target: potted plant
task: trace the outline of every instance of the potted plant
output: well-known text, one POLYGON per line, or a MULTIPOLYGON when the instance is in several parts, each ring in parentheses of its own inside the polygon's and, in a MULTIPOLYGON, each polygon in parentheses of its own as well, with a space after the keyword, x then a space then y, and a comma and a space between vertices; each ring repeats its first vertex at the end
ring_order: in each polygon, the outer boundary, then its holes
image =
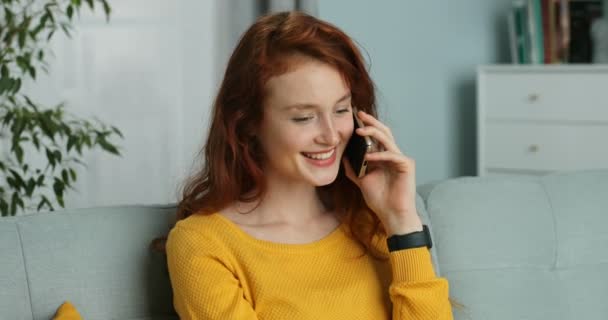
POLYGON ((76 165, 83 165, 83 152, 97 148, 115 155, 120 155, 118 147, 110 141, 115 137, 123 137, 119 129, 95 119, 83 119, 69 113, 64 103, 48 108, 21 91, 24 81, 35 81, 40 69, 48 73, 49 44, 56 32, 64 32, 69 38, 73 25, 73 18, 79 14, 82 7, 87 7, 91 10, 102 9, 108 21, 111 9, 106 0, 0 0, 0 212, 2 216, 14 215, 20 212, 47 210, 54 210, 57 206, 64 207, 64 195, 68 189, 72 189, 77 178, 76 165), (34 159, 45 159, 43 165, 34 165, 34 159))

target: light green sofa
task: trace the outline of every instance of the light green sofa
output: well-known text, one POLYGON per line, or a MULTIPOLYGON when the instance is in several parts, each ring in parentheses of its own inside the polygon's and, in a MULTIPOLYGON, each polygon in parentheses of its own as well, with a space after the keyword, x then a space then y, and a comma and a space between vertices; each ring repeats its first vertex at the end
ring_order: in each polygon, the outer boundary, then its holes
MULTIPOLYGON (((608 319, 608 233, 608 170, 592 170, 579 172, 555 174, 539 178, 494 178, 462 177, 419 186, 418 207, 423 220, 430 225, 435 244, 432 252, 438 271, 449 279, 451 296, 466 307, 454 311, 456 319, 490 320, 537 319, 608 319)), ((149 244, 153 238, 169 231, 175 208, 171 206, 125 206, 61 211, 0 219, 0 320, 49 319, 64 300, 71 300, 86 320, 129 319, 177 319, 171 304, 171 290, 164 257, 149 250, 149 244)))

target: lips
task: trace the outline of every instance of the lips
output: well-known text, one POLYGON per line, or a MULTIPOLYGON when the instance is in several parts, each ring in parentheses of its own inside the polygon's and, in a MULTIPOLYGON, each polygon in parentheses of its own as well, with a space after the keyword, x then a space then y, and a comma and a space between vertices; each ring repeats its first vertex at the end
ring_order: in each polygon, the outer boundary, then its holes
POLYGON ((329 159, 335 154, 336 148, 333 148, 333 149, 326 151, 314 153, 308 153, 304 152, 302 153, 305 157, 316 160, 325 160, 329 159))
POLYGON ((336 148, 330 149, 332 150, 322 152, 314 153, 302 153, 307 162, 315 166, 320 167, 328 167, 334 164, 337 158, 336 153, 336 148))

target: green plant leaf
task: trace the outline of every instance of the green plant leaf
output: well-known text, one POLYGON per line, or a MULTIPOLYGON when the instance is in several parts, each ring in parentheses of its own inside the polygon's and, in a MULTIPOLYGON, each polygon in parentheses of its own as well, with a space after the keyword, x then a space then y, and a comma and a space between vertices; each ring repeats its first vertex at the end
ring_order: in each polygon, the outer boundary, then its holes
POLYGON ((32 33, 34 36, 35 39, 39 33, 45 28, 49 18, 48 14, 44 13, 40 18, 37 26, 32 30, 32 33))
POLYGON ((32 142, 33 142, 35 146, 37 151, 41 150, 40 149, 40 142, 38 138, 38 134, 36 131, 32 136, 32 142))
POLYGON ((26 188, 26 184, 24 180, 19 173, 12 169, 9 169, 9 171, 12 175, 13 180, 15 185, 16 185, 18 192, 21 188, 25 189, 26 188))
POLYGON ((24 152, 22 148, 18 145, 14 147, 14 152, 18 160, 19 165, 20 164, 23 164, 23 160, 24 152))
POLYGON ((36 69, 30 65, 30 68, 29 66, 28 71, 31 77, 35 80, 36 78, 36 69))
POLYGON ((68 138, 67 142, 66 147, 67 152, 69 153, 72 148, 73 148, 77 141, 77 138, 74 136, 70 135, 68 138))
POLYGON ((0 211, 2 216, 8 216, 9 214, 9 206, 7 202, 2 198, 0 198, 0 211))
POLYGON ((45 204, 45 200, 44 199, 40 201, 37 207, 37 211, 40 211, 45 204))
POLYGON ((13 118, 14 114, 13 110, 9 110, 4 116, 4 117, 2 121, 3 125, 6 125, 11 122, 12 118, 13 118))
POLYGON ((17 78, 14 83, 13 88, 12 87, 13 94, 15 94, 20 91, 22 81, 21 80, 20 78, 17 78))
POLYGON ((15 180, 13 177, 8 176, 7 178, 6 176, 6 180, 9 186, 13 189, 20 190, 20 186, 15 180))
POLYGON ((20 140, 18 139, 20 139, 24 129, 25 129, 27 124, 26 120, 22 117, 17 117, 14 122, 12 128, 11 126, 11 131, 13 135, 12 138, 13 144, 14 144, 20 140))
POLYGON ((106 0, 102 0, 103 4, 104 12, 106 15, 106 21, 109 21, 109 19, 111 12, 111 8, 107 1, 106 0))
POLYGON ((10 25, 9 26, 13 25, 14 21, 14 14, 6 5, 4 8, 4 14, 6 21, 6 25, 10 25))
POLYGON ((69 19, 72 20, 73 14, 74 12, 73 7, 72 5, 68 5, 66 9, 66 13, 69 19))
POLYGON ((51 118, 52 116, 47 109, 47 111, 46 111, 39 115, 39 120, 40 128, 44 134, 48 137, 53 141, 54 141, 55 130, 54 125, 54 124, 51 118))
POLYGON ((54 25, 55 21, 55 18, 49 7, 49 5, 48 3, 45 7, 45 11, 48 16, 48 18, 54 25))
POLYGON ((30 98, 26 95, 24 95, 24 97, 28 106, 30 106, 33 110, 34 108, 34 111, 38 112, 39 109, 38 108, 30 98))
POLYGON ((39 186, 44 186, 44 182, 45 176, 43 175, 39 175, 36 181, 36 185, 39 186))
POLYGON ((18 192, 14 192, 12 196, 10 207, 10 211, 11 215, 15 215, 17 211, 17 208, 18 202, 20 198, 18 192))
POLYGON ((117 128, 113 126, 111 128, 113 132, 115 132, 120 137, 124 139, 124 137, 121 131, 117 128))
POLYGON ((6 64, 2 64, 2 67, 0 69, 0 75, 4 78, 6 78, 10 76, 10 74, 8 68, 6 64))
POLYGON ((27 183, 25 190, 26 190, 26 195, 29 197, 31 197, 35 189, 36 185, 36 181, 32 178, 30 178, 27 183))
POLYGON ((63 169, 62 172, 62 178, 64 183, 69 186, 70 184, 68 172, 66 169, 63 169))
POLYGON ((63 197, 57 197, 57 199, 56 197, 57 201, 62 208, 65 208, 65 205, 63 197))
POLYGON ((53 152, 47 148, 45 148, 47 160, 48 160, 50 164, 53 169, 55 168, 55 161, 56 163, 53 152))
POLYGON ((20 49, 24 49, 22 48, 25 46, 25 42, 27 34, 27 33, 26 29, 22 29, 18 34, 18 44, 20 49))
POLYGON ((40 211, 42 207, 46 205, 49 210, 51 211, 55 210, 54 209, 51 203, 47 197, 43 195, 41 197, 42 199, 38 205, 37 211, 40 211))
POLYGON ((54 179, 53 189, 55 194, 57 198, 62 197, 63 197, 63 193, 65 189, 65 185, 64 184, 61 180, 56 177, 54 179))
POLYGON ((56 151, 53 151, 54 156, 57 161, 57 162, 61 162, 62 160, 62 153, 58 150, 54 150, 56 151))
POLYGON ((64 32, 65 35, 71 38, 71 34, 69 30, 69 25, 65 24, 61 24, 61 27, 64 32))
POLYGON ((3 93, 12 89, 12 79, 8 77, 1 77, 0 80, 0 95, 4 94, 3 93))
POLYGON ((97 140, 98 143, 104 150, 116 155, 120 155, 119 151, 118 150, 115 146, 110 143, 106 141, 106 140, 103 136, 97 140))
POLYGON ((47 36, 47 41, 51 41, 50 40, 53 36, 55 32, 55 29, 54 29, 52 30, 51 30, 47 36))

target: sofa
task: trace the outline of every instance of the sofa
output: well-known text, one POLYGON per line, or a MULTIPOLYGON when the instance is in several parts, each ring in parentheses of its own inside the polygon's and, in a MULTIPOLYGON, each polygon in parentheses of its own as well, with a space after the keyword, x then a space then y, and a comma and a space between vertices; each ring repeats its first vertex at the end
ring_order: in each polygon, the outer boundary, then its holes
MULTIPOLYGON (((463 306, 454 308, 455 319, 489 320, 516 319, 608 319, 608 232, 608 169, 556 173, 541 177, 459 177, 418 186, 418 208, 424 222, 429 224, 434 241, 432 255, 437 271, 449 280, 451 297, 463 306)), ((74 304, 84 318, 89 320, 126 319, 177 319, 172 303, 172 295, 164 256, 149 249, 152 239, 167 232, 172 224, 175 207, 168 206, 126 206, 70 210, 0 218, 0 320, 50 319, 59 305, 68 300, 74 304)))

